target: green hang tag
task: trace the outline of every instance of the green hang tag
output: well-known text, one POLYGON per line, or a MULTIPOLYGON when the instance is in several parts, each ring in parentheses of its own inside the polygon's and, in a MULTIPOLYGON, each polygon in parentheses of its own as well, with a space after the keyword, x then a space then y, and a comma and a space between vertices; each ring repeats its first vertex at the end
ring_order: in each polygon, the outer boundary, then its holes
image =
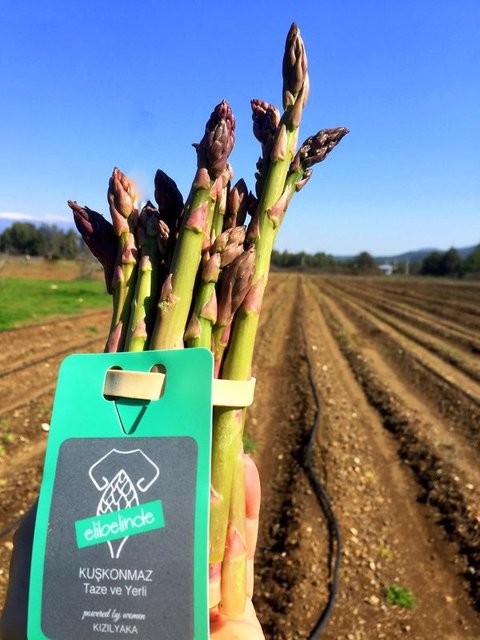
POLYGON ((208 609, 208 521, 209 507, 213 362, 211 353, 203 348, 166 351, 70 356, 62 363, 56 392, 35 529, 30 586, 28 621, 28 640, 57 640, 114 638, 152 640, 207 640, 209 636, 208 609), (156 378, 162 379, 164 388, 152 393, 147 383, 156 378), (131 397, 126 397, 123 382, 133 380, 131 397), (116 395, 115 374, 123 376, 116 395), (149 373, 156 367, 165 372, 165 376, 149 373))

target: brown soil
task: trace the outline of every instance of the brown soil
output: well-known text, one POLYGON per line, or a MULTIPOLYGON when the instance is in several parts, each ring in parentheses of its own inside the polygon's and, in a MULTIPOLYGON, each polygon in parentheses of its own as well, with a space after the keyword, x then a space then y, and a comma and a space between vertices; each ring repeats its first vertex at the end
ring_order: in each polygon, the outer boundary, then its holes
MULTIPOLYGON (((322 636, 328 640, 414 639, 471 640, 480 638, 480 532, 480 475, 478 460, 480 388, 472 345, 480 343, 471 309, 480 304, 480 286, 407 280, 329 278, 273 274, 262 314, 254 374, 258 379, 255 403, 249 414, 247 430, 257 449, 254 455, 262 473, 263 507, 256 567, 256 606, 268 638, 282 640, 307 638, 328 598, 328 528, 303 468, 303 454, 316 417, 315 388, 321 398, 321 417, 313 459, 316 472, 329 494, 340 527, 343 555, 336 607, 322 636), (411 590, 416 605, 409 610, 386 602, 385 592, 393 583, 411 590)), ((69 352, 102 350, 109 314, 98 313, 0 334, 0 435, 4 452, 0 460, 0 530, 17 519, 34 498, 40 478, 45 436, 40 424, 48 422, 58 363, 69 352)), ((0 602, 7 582, 11 537, 0 538, 0 602)))

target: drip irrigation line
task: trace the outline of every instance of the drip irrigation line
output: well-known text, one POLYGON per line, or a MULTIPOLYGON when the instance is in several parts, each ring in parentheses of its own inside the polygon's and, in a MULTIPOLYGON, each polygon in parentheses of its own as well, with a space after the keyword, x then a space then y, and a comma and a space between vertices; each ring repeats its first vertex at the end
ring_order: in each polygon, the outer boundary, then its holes
POLYGON ((304 353, 308 369, 309 381, 314 398, 315 406, 315 415, 309 439, 303 454, 302 465, 326 520, 329 538, 328 557, 329 580, 328 587, 328 599, 314 627, 309 636, 309 640, 317 640, 329 621, 337 597, 342 550, 340 531, 337 519, 333 510, 330 499, 324 487, 320 481, 313 467, 312 460, 312 452, 319 428, 321 416, 321 401, 314 378, 312 361, 308 349, 308 344, 304 327, 303 328, 304 353))

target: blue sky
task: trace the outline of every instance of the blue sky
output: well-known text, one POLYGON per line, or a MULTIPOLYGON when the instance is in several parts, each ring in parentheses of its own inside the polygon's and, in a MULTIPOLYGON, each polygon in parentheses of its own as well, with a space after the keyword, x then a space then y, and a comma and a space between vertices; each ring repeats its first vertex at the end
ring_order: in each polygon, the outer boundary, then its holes
POLYGON ((382 256, 423 247, 458 247, 480 243, 480 37, 480 0, 311 0, 300 3, 243 0, 238 3, 141 1, 134 3, 119 0, 112 2, 3 0, 0 9, 0 58, 2 82, 0 105, 0 217, 13 214, 49 222, 70 219, 66 199, 74 199, 107 215, 106 192, 109 177, 115 164, 137 181, 145 199, 153 196, 153 174, 160 167, 175 179, 185 196, 188 192, 196 162, 191 143, 199 141, 211 110, 223 97, 229 101, 237 118, 237 143, 231 157, 236 179, 244 177, 251 189, 259 147, 251 132, 250 98, 261 98, 281 106, 281 63, 285 37, 292 20, 300 26, 308 54, 312 90, 302 123, 301 140, 324 127, 345 126, 352 130, 326 161, 316 167, 310 183, 294 198, 278 238, 277 248, 350 255, 365 250, 382 256))

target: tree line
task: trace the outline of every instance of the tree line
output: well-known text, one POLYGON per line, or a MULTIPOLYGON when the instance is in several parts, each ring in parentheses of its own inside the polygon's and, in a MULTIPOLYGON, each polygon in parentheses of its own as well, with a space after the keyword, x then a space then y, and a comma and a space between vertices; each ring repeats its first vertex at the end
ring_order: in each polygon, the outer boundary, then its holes
POLYGON ((293 253, 286 251, 281 252, 274 250, 272 254, 272 263, 276 268, 307 269, 321 269, 333 272, 350 272, 366 274, 371 274, 380 273, 377 262, 373 256, 365 251, 350 259, 342 259, 336 258, 332 255, 321 252, 311 254, 304 252, 293 253))
POLYGON ((25 222, 15 222, 0 234, 0 252, 16 255, 42 256, 52 259, 76 259, 83 250, 83 243, 77 233, 72 229, 65 231, 54 225, 42 225, 38 227, 33 224, 25 222))
POLYGON ((452 247, 447 251, 443 252, 437 251, 433 251, 424 258, 421 264, 420 273, 424 275, 451 277, 462 277, 467 274, 480 273, 480 243, 468 256, 462 258, 458 250, 452 247))
MULTIPOLYGON (((85 245, 77 233, 72 229, 65 231, 54 225, 42 225, 38 227, 28 222, 15 222, 0 234, 0 252, 18 255, 42 256, 54 259, 61 258, 76 259, 85 252, 85 245)), ((316 253, 279 251, 274 250, 272 254, 272 264, 278 268, 301 269, 318 269, 335 272, 370 274, 379 273, 378 263, 366 250, 351 259, 339 259, 323 252, 316 253)), ((467 257, 462 258, 458 250, 452 247, 447 252, 432 251, 421 261, 409 265, 409 273, 415 274, 450 277, 461 277, 467 274, 480 273, 480 243, 467 257)), ((395 272, 405 273, 405 265, 396 265, 395 272)))
MULTIPOLYGON (((340 259, 328 254, 321 252, 314 254, 309 254, 305 252, 291 253, 287 251, 273 251, 272 256, 272 264, 278 268, 303 269, 322 269, 332 272, 355 273, 366 275, 380 274, 378 262, 372 255, 365 251, 351 258, 340 259)), ((471 274, 480 274, 480 244, 467 256, 463 259, 458 250, 453 247, 444 252, 438 251, 432 251, 422 260, 411 262, 393 262, 393 273, 416 275, 425 275, 449 277, 461 277, 471 274)))

